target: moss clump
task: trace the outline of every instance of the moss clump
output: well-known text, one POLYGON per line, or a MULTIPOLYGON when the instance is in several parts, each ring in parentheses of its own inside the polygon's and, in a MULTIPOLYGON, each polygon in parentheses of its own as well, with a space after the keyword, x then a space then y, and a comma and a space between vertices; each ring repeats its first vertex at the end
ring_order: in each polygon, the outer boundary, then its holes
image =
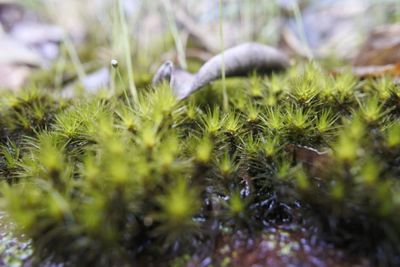
MULTIPOLYGON (((1 107, 7 111, 1 119, 2 142, 1 171, 6 181, 16 176, 19 183, 4 183, 1 188, 5 208, 22 232, 32 239, 36 260, 52 259, 73 266, 126 266, 138 264, 144 259, 149 265, 159 263, 158 259, 176 264, 183 255, 207 255, 210 242, 220 233, 240 229, 256 232, 275 224, 296 223, 299 227, 310 222, 319 227, 322 237, 360 253, 366 253, 382 264, 393 265, 398 264, 400 225, 397 215, 400 207, 399 194, 400 129, 399 122, 400 100, 397 87, 389 83, 359 82, 350 76, 329 77, 311 65, 301 70, 294 69, 285 74, 264 79, 256 77, 228 82, 230 112, 222 112, 220 87, 218 83, 182 102, 177 101, 166 86, 140 91, 139 102, 134 105, 126 96, 100 96, 71 100, 68 104, 45 93, 34 100, 46 104, 36 105, 26 101, 8 102, 1 107), (309 148, 330 151, 321 154, 309 148)), ((25 99, 19 95, 13 95, 11 99, 25 99)))

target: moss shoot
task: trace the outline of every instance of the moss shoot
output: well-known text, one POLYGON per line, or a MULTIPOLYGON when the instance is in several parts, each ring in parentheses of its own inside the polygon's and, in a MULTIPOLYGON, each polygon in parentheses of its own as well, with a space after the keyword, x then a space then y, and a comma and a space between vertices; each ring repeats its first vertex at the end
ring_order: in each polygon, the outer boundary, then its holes
POLYGON ((286 73, 264 78, 255 76, 247 79, 226 80, 230 110, 224 112, 221 83, 217 82, 183 101, 177 101, 168 86, 138 87, 138 103, 131 103, 131 97, 120 87, 116 94, 106 93, 66 101, 53 92, 34 90, 2 94, 0 101, 0 165, 2 206, 15 224, 17 231, 31 239, 35 261, 63 262, 67 266, 139 266, 141 262, 156 266, 160 264, 184 266, 193 257, 212 257, 216 266, 230 263, 229 257, 218 262, 218 257, 213 258, 209 246, 223 233, 234 233, 239 230, 251 234, 260 234, 273 226, 292 225, 296 228, 316 229, 318 238, 351 252, 371 258, 375 263, 387 266, 400 265, 400 90, 387 79, 359 81, 348 73, 333 77, 311 64, 303 68, 293 68, 286 73))

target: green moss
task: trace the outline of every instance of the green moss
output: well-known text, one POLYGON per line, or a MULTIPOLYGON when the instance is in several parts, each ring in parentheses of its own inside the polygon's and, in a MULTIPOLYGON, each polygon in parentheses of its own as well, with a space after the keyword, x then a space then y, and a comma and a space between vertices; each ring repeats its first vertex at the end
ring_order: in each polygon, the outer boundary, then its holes
POLYGON ((53 259, 73 266, 78 263, 87 266, 128 265, 151 257, 181 265, 188 261, 186 255, 200 254, 207 249, 207 243, 224 230, 238 229, 259 232, 268 224, 307 221, 317 222, 324 237, 338 245, 347 245, 361 253, 366 253, 384 264, 395 264, 399 253, 400 222, 398 218, 400 185, 399 104, 396 87, 387 80, 372 82, 359 82, 348 74, 332 78, 312 65, 267 78, 253 76, 249 79, 227 81, 227 89, 231 103, 229 112, 222 112, 221 85, 217 83, 179 103, 166 85, 152 89, 140 88, 139 103, 132 105, 122 86, 118 88, 121 95, 101 95, 65 101, 45 91, 36 90, 2 96, 0 127, 2 150, 0 157, 0 172, 5 181, 1 190, 5 208, 20 230, 31 239, 36 260, 53 259), (316 154, 303 146, 331 151, 325 154, 316 154), (367 235, 372 241, 364 241, 367 235))

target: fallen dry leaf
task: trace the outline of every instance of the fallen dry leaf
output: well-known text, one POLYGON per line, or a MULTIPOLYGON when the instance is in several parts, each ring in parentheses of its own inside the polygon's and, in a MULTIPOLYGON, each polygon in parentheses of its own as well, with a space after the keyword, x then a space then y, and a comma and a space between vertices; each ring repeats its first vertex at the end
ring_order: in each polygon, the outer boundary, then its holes
POLYGON ((362 0, 339 0, 335 1, 316 1, 312 2, 301 11, 302 24, 300 28, 298 21, 294 18, 288 20, 281 31, 281 45, 293 53, 305 57, 313 56, 319 58, 329 57, 333 55, 342 59, 350 59, 354 57, 354 54, 360 46, 365 35, 374 26, 376 22, 373 18, 376 13, 372 7, 370 2, 362 0))
POLYGON ((57 26, 41 22, 36 14, 31 11, 27 10, 21 5, 10 3, 0 3, 0 26, 4 31, 0 33, 0 50, 4 52, 0 54, 0 87, 15 90, 17 90, 24 85, 34 68, 41 68, 49 65, 59 55, 59 45, 64 38, 64 34, 61 28, 57 26))
MULTIPOLYGON (((392 76, 396 81, 400 76, 400 24, 394 24, 392 25, 386 25, 374 29, 361 49, 353 61, 353 66, 351 70, 356 77, 363 78, 377 78, 385 76, 392 76)), ((331 73, 334 75, 346 72, 348 68, 338 68, 331 73)))
POLYGON ((7 35, 2 35, 4 36, 0 36, 0 51, 8 51, 5 53, 0 53, 0 64, 3 65, 9 64, 12 65, 14 64, 31 66, 38 67, 43 65, 43 61, 41 55, 37 52, 22 43, 7 35))
POLYGON ((17 40, 22 42, 28 45, 35 45, 50 42, 58 43, 62 41, 64 34, 63 30, 59 27, 54 25, 48 24, 39 23, 31 22, 22 22, 24 23, 19 23, 11 30, 9 34, 17 40))
POLYGON ((387 25, 379 27, 372 31, 368 39, 361 49, 358 54, 355 58, 353 62, 353 66, 385 66, 391 64, 398 64, 400 61, 400 24, 395 24, 393 25, 387 25))
POLYGON ((28 67, 29 66, 17 65, 0 65, 0 88, 4 88, 14 90, 19 90, 26 82, 32 71, 32 68, 28 67))
POLYGON ((392 64, 381 66, 357 66, 352 68, 352 71, 355 76, 362 78, 376 78, 386 76, 400 77, 400 62, 396 64, 392 64))
POLYGON ((0 3, 0 23, 6 32, 10 30, 16 23, 20 22, 24 18, 25 14, 25 10, 20 5, 12 3, 6 3, 8 2, 4 3, 0 3))
MULTIPOLYGON (((104 67, 100 69, 93 72, 89 74, 85 77, 82 79, 81 84, 86 93, 93 94, 99 91, 99 90, 107 88, 109 85, 111 77, 109 69, 106 67, 104 67)), ((71 98, 75 96, 76 96, 76 94, 75 90, 80 81, 77 80, 69 84, 65 87, 61 93, 62 97, 67 98, 71 98)))

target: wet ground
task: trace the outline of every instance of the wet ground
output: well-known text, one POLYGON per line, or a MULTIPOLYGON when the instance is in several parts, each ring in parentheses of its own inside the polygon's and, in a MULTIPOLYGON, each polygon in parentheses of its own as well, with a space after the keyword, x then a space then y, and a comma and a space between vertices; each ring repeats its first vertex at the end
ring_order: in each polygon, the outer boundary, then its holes
POLYGON ((342 251, 335 248, 314 238, 307 237, 307 233, 303 231, 299 231, 293 232, 278 228, 253 239, 248 238, 240 232, 238 232, 232 236, 226 236, 222 238, 216 251, 215 258, 222 263, 221 266, 247 266, 252 267, 271 266, 280 267, 289 266, 336 267, 354 267, 358 266, 367 267, 372 266, 367 260, 359 257, 354 257, 347 255, 342 251))
POLYGON ((13 224, 7 221, 7 217, 4 212, 0 212, 0 266, 14 267, 21 266, 28 262, 32 254, 31 242, 23 237, 24 236, 16 237, 12 232, 13 224))
MULTIPOLYGON (((372 267, 373 265, 367 259, 356 256, 347 255, 345 252, 319 240, 315 237, 310 237, 306 230, 293 230, 281 228, 273 228, 254 238, 249 238, 249 235, 241 231, 227 235, 222 235, 218 240, 212 256, 204 258, 201 260, 189 260, 188 267, 224 266, 241 267, 245 266, 252 267, 272 266, 277 267, 309 267, 372 267)), ((31 261, 32 249, 29 241, 24 241, 23 237, 16 238, 11 232, 12 225, 6 222, 4 213, 2 213, 0 224, 1 229, 0 238, 0 266, 19 266, 28 267, 32 266, 31 261)), ((45 263, 40 267, 60 267, 61 265, 45 263)))
POLYGON ((316 236, 311 235, 306 229, 297 230, 293 230, 277 227, 263 233, 254 237, 250 237, 242 231, 238 231, 233 234, 221 236, 218 241, 216 247, 212 256, 198 261, 191 260, 187 266, 190 267, 223 266, 238 267, 261 267, 265 266, 284 267, 371 267, 374 265, 367 259, 359 256, 349 255, 333 246, 322 241, 316 236))
MULTIPOLYGON (((197 260, 189 259, 185 266, 190 267, 223 266, 242 267, 260 267, 264 266, 285 267, 369 267, 373 266, 367 259, 357 256, 348 255, 343 251, 332 246, 320 240, 316 236, 312 236, 306 229, 292 230, 285 227, 276 227, 250 238, 249 234, 239 231, 233 234, 225 234, 220 236, 217 240, 215 248, 212 256, 197 260)), ((31 261, 31 256, 33 252, 30 242, 21 237, 17 237, 11 233, 12 228, 12 224, 6 220, 6 215, 0 212, 0 266, 19 266, 28 267, 32 266, 31 261)), ((45 263, 40 267, 60 267, 60 265, 45 263)))

